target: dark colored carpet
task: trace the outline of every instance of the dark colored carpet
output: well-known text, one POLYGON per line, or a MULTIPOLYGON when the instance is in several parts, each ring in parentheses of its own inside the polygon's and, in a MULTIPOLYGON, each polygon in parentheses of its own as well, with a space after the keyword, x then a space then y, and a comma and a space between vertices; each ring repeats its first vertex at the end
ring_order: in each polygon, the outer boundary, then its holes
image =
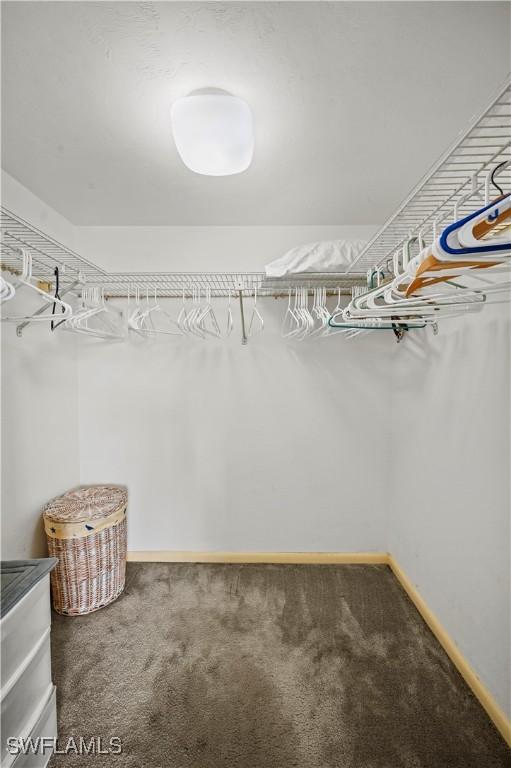
POLYGON ((146 768, 490 768, 510 768, 511 756, 506 746, 387 567, 355 565, 346 566, 145 564, 128 564, 127 590, 114 604, 89 616, 76 618, 53 617, 53 666, 58 695, 60 745, 72 737, 103 737, 103 747, 111 736, 121 737, 124 751, 120 756, 53 756, 51 766, 146 768))

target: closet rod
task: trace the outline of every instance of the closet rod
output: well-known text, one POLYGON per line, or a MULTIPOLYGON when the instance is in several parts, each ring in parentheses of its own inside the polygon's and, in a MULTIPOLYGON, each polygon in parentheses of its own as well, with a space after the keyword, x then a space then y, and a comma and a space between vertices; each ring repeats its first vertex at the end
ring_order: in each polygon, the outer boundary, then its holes
MULTIPOLYGON (((257 297, 265 298, 284 299, 288 298, 289 289, 304 287, 294 283, 289 283, 286 289, 280 286, 278 290, 265 289, 264 287, 257 289, 257 297)), ((183 300, 183 292, 175 288, 167 289, 163 287, 154 286, 157 288, 157 297, 161 299, 172 299, 183 300)), ((340 295, 352 297, 352 288, 336 288, 332 287, 327 289, 327 296, 332 297, 340 295)), ((212 298, 228 298, 229 290, 231 294, 239 293, 239 289, 234 285, 231 289, 227 288, 220 289, 217 293, 212 288, 212 298)), ((107 292, 104 300, 124 299, 128 299, 128 293, 123 292, 119 293, 107 292)), ((254 298, 254 289, 242 289, 243 298, 254 298)), ((194 297, 191 291, 184 291, 184 299, 190 299, 194 297)), ((363 279, 359 279, 355 285, 365 286, 365 275, 363 279)), ((313 296, 314 288, 305 286, 310 296, 313 296)), ((149 293, 150 298, 155 293, 151 294, 151 287, 149 293)), ((323 287, 318 281, 318 287, 323 287)), ((144 294, 141 298, 146 298, 144 294)))

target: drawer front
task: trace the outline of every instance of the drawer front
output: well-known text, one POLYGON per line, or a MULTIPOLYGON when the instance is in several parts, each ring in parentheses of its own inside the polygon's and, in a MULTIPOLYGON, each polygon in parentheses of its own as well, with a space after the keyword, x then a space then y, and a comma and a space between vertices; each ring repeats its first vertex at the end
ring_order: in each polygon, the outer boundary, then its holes
POLYGON ((7 738, 12 737, 27 737, 30 733, 53 689, 51 674, 50 634, 48 630, 35 654, 13 686, 2 696, 1 711, 2 766, 8 766, 15 758, 8 753, 7 746, 7 738))
POLYGON ((49 574, 36 584, 2 620, 0 625, 1 637, 1 683, 2 689, 16 677, 19 667, 23 667, 25 660, 33 651, 50 626, 51 620, 49 574))
MULTIPOLYGON (((35 740, 39 738, 53 739, 57 738, 56 692, 55 686, 53 687, 50 697, 43 709, 42 713, 30 735, 36 744, 35 740)), ((51 757, 52 749, 44 747, 36 754, 18 754, 15 759, 12 768, 45 768, 51 757)))

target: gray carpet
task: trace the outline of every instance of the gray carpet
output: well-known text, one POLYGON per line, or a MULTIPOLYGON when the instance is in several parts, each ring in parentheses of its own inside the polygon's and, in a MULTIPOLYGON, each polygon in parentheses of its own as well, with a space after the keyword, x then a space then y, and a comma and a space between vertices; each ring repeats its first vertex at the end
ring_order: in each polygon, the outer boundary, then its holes
POLYGON ((102 736, 104 746, 112 735, 122 738, 122 755, 53 756, 51 766, 146 768, 486 768, 510 768, 511 758, 507 747, 386 566, 205 565, 187 564, 128 564, 127 590, 114 604, 89 616, 76 618, 53 616, 53 666, 58 695, 60 744, 70 738, 102 736))

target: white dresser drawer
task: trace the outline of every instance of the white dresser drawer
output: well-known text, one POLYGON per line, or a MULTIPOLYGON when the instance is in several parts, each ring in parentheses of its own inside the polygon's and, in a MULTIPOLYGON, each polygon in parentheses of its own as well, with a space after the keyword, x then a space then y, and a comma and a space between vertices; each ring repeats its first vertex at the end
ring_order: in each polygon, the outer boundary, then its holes
POLYGON ((47 574, 1 619, 1 685, 3 689, 41 640, 50 626, 51 620, 49 574, 47 574))
POLYGON ((2 690, 1 714, 2 734, 2 768, 8 768, 14 760, 15 755, 10 755, 7 750, 7 741, 9 737, 19 738, 28 736, 40 716, 41 712, 53 689, 51 678, 50 629, 48 629, 32 656, 26 660, 26 665, 20 675, 13 678, 7 683, 8 687, 2 690))
MULTIPOLYGON (((38 738, 52 739, 56 741, 57 735, 56 694, 55 686, 53 688, 51 694, 43 709, 41 714, 30 734, 34 744, 38 738)), ((53 750, 51 748, 41 747, 40 753, 36 754, 31 753, 25 754, 21 753, 17 755, 11 768, 45 768, 49 761, 53 750)))

